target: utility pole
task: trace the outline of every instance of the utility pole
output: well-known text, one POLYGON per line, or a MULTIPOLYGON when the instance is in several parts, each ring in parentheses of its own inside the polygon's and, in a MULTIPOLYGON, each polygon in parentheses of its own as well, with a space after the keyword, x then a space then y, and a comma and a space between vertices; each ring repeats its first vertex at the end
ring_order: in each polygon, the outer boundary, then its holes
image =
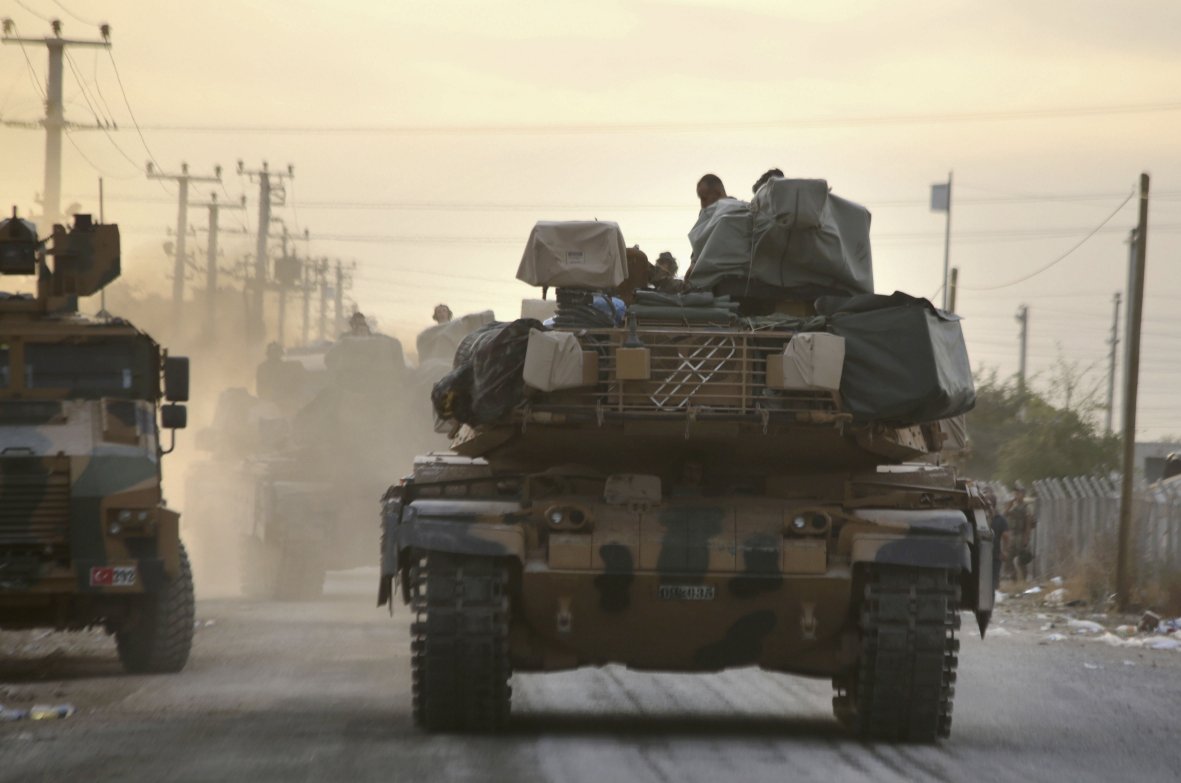
POLYGON ((283 229, 281 234, 282 250, 281 257, 277 260, 274 278, 278 291, 278 318, 277 341, 280 347, 285 347, 286 297, 289 282, 288 274, 294 260, 288 253, 289 239, 289 233, 285 222, 280 221, 283 229))
POLYGON ((952 188, 953 174, 949 171, 947 182, 934 184, 931 189, 931 211, 941 211, 946 213, 944 258, 943 266, 942 309, 947 310, 951 307, 949 264, 952 188))
POLYGON ((208 236, 206 278, 206 334, 211 339, 216 336, 216 299, 218 270, 217 261, 218 255, 219 215, 221 210, 245 210, 245 196, 239 204, 223 204, 218 201, 216 193, 211 193, 210 202, 189 205, 208 208, 208 236))
POLYGON ((1018 380, 1018 387, 1019 395, 1023 401, 1026 390, 1026 375, 1027 359, 1028 325, 1029 307, 1023 304, 1019 306, 1016 316, 1016 319, 1020 325, 1020 334, 1019 338, 1020 344, 1018 380))
POLYGON ((343 306, 343 296, 344 278, 342 262, 337 258, 335 269, 335 280, 336 280, 334 293, 335 297, 335 334, 339 335, 344 331, 343 306))
POLYGON ((1117 348, 1119 342, 1118 329, 1121 300, 1121 295, 1118 291, 1113 294, 1114 311, 1111 332, 1108 342, 1109 346, 1109 364, 1106 411, 1106 434, 1110 436, 1113 431, 1114 397, 1115 370, 1116 366, 1117 348))
POLYGON ((954 313, 956 310, 956 303, 958 288, 958 268, 951 268, 950 273, 950 297, 947 311, 954 313))
POLYGON ((294 176, 293 165, 288 164, 286 173, 270 171, 266 160, 262 164, 262 168, 255 170, 246 170, 243 161, 239 160, 237 168, 238 175, 246 175, 259 183, 260 193, 257 244, 255 258, 255 272, 253 292, 253 318, 248 330, 257 338, 265 338, 265 324, 263 316, 264 293, 268 277, 268 254, 267 244, 269 228, 271 221, 271 206, 284 206, 286 193, 284 184, 285 180, 294 176))
POLYGON ((186 252, 188 191, 190 182, 221 182, 221 166, 214 166, 215 176, 199 176, 190 174, 188 164, 182 162, 180 174, 172 174, 155 170, 155 164, 149 161, 146 167, 147 178, 154 180, 174 180, 178 187, 178 206, 176 230, 177 239, 174 257, 173 302, 175 317, 179 318, 183 304, 184 282, 184 268, 187 258, 186 252))
POLYGON ((328 291, 329 287, 327 281, 328 259, 321 259, 317 264, 316 271, 319 282, 319 313, 318 338, 320 342, 326 341, 326 318, 328 291))
MULTIPOLYGON (((1131 304, 1132 292, 1135 286, 1136 256, 1138 229, 1133 227, 1129 232, 1128 240, 1127 279, 1124 292, 1125 310, 1123 333, 1125 337, 1122 354, 1122 376, 1125 380, 1129 374, 1131 345, 1128 336, 1131 332, 1133 315, 1131 304)), ((1126 426, 1126 422, 1121 422, 1121 430, 1126 426)))
POLYGON ((1132 589, 1129 556, 1134 497, 1136 421, 1141 329, 1146 262, 1149 188, 1150 182, 1148 173, 1141 173, 1140 181, 1139 218, 1136 234, 1133 284, 1129 291, 1128 309, 1130 316, 1130 328, 1126 336, 1129 361, 1124 383, 1124 397, 1123 472, 1122 479, 1116 575, 1116 585, 1119 608, 1125 612, 1129 607, 1132 589))
MULTIPOLYGON (((42 219, 51 232, 53 225, 61 222, 60 205, 61 183, 61 154, 63 129, 77 127, 65 120, 63 102, 63 59, 67 46, 110 49, 110 26, 104 23, 99 28, 102 40, 89 40, 67 39, 61 37, 62 25, 60 20, 52 20, 51 25, 53 35, 42 38, 29 38, 12 36, 15 26, 11 18, 4 18, 2 25, 3 33, 2 42, 7 44, 30 45, 44 45, 48 53, 48 65, 45 100, 46 114, 40 124, 45 129, 46 139, 42 201, 42 219)), ((12 123, 26 127, 28 123, 12 123)))

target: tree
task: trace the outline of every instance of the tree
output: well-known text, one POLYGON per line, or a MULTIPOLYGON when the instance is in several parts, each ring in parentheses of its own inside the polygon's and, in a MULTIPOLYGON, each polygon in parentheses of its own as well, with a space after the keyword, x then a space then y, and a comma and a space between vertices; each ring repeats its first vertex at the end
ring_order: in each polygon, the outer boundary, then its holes
POLYGON ((1076 402, 1078 407, 1056 407, 1041 394, 1028 390, 1023 395, 1013 380, 1000 381, 995 370, 985 370, 977 375, 977 406, 966 416, 971 451, 964 468, 969 475, 1012 483, 1018 479, 1027 482, 1048 477, 1084 475, 1116 469, 1119 463, 1120 438, 1101 434, 1088 414, 1093 407, 1088 399, 1071 399, 1072 394, 1081 386, 1077 369, 1061 363, 1056 369, 1051 389, 1059 394, 1066 390, 1067 403, 1076 402))

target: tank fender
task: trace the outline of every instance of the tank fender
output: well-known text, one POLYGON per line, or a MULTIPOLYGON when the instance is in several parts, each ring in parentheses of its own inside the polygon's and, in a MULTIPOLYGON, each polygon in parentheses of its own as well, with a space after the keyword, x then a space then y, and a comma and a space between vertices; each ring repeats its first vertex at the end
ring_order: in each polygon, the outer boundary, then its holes
POLYGON ((510 518, 523 510, 517 502, 469 500, 419 500, 403 506, 400 521, 396 528, 397 546, 399 553, 409 548, 420 550, 493 557, 512 557, 523 563, 525 556, 525 529, 510 518))
POLYGON ((866 534, 855 537, 851 554, 853 562, 875 563, 970 572, 972 568, 969 545, 961 540, 919 535, 913 536, 866 534))
POLYGON ((974 568, 970 544, 976 540, 972 523, 962 511, 954 509, 907 510, 897 509, 857 509, 854 514, 874 524, 880 531, 859 534, 853 539, 851 556, 854 563, 867 562, 971 572, 974 568))

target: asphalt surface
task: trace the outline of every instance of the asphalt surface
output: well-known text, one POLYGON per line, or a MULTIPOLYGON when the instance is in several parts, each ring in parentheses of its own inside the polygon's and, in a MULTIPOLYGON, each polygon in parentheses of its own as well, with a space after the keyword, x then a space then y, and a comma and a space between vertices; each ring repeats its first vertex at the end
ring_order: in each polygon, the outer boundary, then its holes
POLYGON ((1118 647, 1075 636, 1047 644, 1046 617, 1006 609, 999 616, 1001 632, 984 642, 965 632, 951 739, 932 746, 867 745, 849 738, 831 716, 829 683, 745 670, 703 676, 642 674, 615 667, 551 675, 517 675, 514 680, 514 716, 507 734, 494 737, 421 734, 412 725, 409 706, 408 614, 399 606, 393 618, 374 607, 375 574, 358 572, 331 577, 325 600, 302 604, 261 603, 230 599, 202 602, 193 657, 183 674, 168 676, 125 676, 117 664, 112 641, 100 634, 0 634, 0 704, 72 703, 79 712, 65 720, 0 723, 0 781, 78 780, 169 781, 654 781, 981 781, 1178 780, 1181 776, 1181 652, 1118 647))

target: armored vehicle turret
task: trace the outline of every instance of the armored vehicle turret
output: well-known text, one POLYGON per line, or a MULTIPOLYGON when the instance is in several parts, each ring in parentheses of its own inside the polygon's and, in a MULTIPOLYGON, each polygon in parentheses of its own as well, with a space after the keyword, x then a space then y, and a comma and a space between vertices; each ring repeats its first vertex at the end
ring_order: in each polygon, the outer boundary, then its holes
POLYGON ((705 209, 692 234, 694 261, 681 292, 629 291, 625 306, 617 288, 629 276, 622 230, 612 222, 539 223, 529 239, 517 277, 534 285, 556 288, 557 314, 547 322, 525 319, 484 328, 459 346, 453 371, 434 388, 435 411, 454 433, 451 453, 423 456, 385 499, 381 603, 391 600, 396 585, 416 616, 412 641, 414 715, 425 729, 496 729, 508 720, 512 671, 542 672, 615 663, 639 669, 702 672, 745 666, 833 680, 835 712, 859 737, 929 741, 950 733, 960 609, 975 611, 982 634, 992 612, 991 534, 980 493, 938 460, 950 420, 975 404, 971 375, 958 319, 918 298, 874 295, 866 209, 831 195, 824 182, 775 179, 752 200, 705 209))
POLYGON ((179 671, 188 659, 193 630, 193 590, 188 559, 178 531, 179 515, 166 506, 161 490, 161 456, 172 450, 163 448, 161 430, 185 427, 188 386, 188 359, 170 357, 147 335, 122 318, 85 318, 78 313, 77 297, 92 295, 117 277, 121 268, 118 227, 94 224, 88 215, 76 215, 73 227, 54 226, 50 240, 38 240, 35 227, 15 214, 0 223, 0 274, 36 278, 36 294, 0 294, 0 628, 77 629, 100 625, 115 635, 121 663, 132 672, 179 671))

